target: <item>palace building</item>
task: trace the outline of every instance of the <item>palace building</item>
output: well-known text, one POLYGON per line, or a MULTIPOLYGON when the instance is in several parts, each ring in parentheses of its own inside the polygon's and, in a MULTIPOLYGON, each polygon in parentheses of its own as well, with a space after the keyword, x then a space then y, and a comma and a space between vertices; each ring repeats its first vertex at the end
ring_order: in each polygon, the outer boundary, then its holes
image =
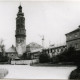
POLYGON ((50 55, 50 57, 56 56, 56 55, 60 54, 66 50, 66 45, 60 45, 62 46, 53 47, 55 46, 51 47, 47 48, 49 49, 44 49, 44 53, 45 52, 50 55))
POLYGON ((13 45, 7 50, 6 51, 6 56, 7 56, 11 59, 13 60, 17 58, 18 56, 17 51, 16 53, 16 49, 13 45))
POLYGON ((67 48, 72 47, 73 47, 77 50, 80 50, 80 25, 77 29, 66 34, 65 33, 66 37, 66 40, 67 48))

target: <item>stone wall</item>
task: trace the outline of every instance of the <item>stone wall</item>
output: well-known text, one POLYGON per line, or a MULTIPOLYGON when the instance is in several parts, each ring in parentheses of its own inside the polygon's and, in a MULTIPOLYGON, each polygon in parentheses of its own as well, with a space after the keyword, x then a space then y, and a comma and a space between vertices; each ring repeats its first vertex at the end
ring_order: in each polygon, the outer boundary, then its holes
POLYGON ((40 61, 37 59, 33 59, 35 60, 13 60, 12 59, 11 64, 15 64, 13 65, 17 64, 19 65, 22 64, 29 65, 34 63, 38 63, 40 61))

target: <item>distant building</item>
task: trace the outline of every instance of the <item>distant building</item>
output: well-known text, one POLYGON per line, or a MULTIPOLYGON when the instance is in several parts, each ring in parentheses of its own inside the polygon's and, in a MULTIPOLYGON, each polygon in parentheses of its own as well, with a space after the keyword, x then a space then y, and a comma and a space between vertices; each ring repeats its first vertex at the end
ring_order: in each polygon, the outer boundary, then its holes
POLYGON ((26 46, 26 48, 27 54, 30 55, 30 56, 33 60, 33 58, 38 58, 38 57, 40 53, 41 52, 42 52, 43 47, 40 45, 34 42, 31 43, 26 46))
POLYGON ((17 58, 18 56, 17 51, 16 53, 16 49, 13 45, 7 50, 6 51, 6 56, 10 57, 8 58, 12 60, 13 60, 17 58))
POLYGON ((34 42, 32 42, 26 46, 27 53, 28 52, 35 52, 33 51, 38 50, 44 48, 40 45, 34 42))
POLYGON ((51 58, 52 57, 55 56, 61 53, 66 49, 66 45, 62 45, 62 46, 55 47, 51 47, 47 49, 43 50, 48 54, 49 54, 51 58))
POLYGON ((80 25, 78 29, 77 27, 77 29, 66 34, 65 33, 66 37, 66 40, 67 48, 72 47, 73 47, 77 50, 80 50, 80 25))

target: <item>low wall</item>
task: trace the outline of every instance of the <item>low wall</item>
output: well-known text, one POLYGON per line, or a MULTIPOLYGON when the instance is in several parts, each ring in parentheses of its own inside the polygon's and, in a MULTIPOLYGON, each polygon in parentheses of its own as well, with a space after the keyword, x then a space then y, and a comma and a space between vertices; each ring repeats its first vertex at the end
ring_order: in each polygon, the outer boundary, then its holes
POLYGON ((40 61, 37 59, 33 60, 13 60, 12 59, 11 64, 23 64, 27 65, 28 64, 29 65, 34 63, 38 63, 40 61))

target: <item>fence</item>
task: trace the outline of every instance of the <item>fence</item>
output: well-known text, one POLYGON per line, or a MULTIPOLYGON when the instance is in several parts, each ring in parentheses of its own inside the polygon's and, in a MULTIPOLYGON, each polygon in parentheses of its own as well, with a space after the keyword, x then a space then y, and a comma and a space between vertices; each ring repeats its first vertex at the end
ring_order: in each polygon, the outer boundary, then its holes
POLYGON ((16 65, 15 64, 21 65, 19 64, 29 65, 34 63, 38 63, 40 61, 37 59, 33 59, 35 60, 12 60, 11 63, 12 64, 16 65))

